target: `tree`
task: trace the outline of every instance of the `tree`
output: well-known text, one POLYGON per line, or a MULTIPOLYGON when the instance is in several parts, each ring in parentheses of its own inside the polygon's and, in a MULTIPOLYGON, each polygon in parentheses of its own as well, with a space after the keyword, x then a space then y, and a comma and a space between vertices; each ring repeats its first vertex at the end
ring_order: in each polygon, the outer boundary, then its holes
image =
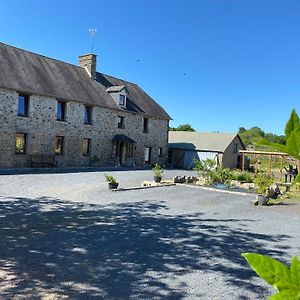
MULTIPOLYGON (((294 108, 293 110, 285 128, 286 140, 286 144, 284 145, 277 143, 271 143, 267 141, 268 144, 272 146, 276 149, 280 151, 288 153, 289 155, 298 160, 299 170, 300 168, 300 125, 299 118, 294 108)), ((300 174, 296 177, 296 182, 300 180, 300 174)))
POLYGON ((237 133, 241 134, 245 132, 246 132, 246 128, 245 127, 240 127, 239 130, 239 132, 237 133))
POLYGON ((290 135, 295 129, 300 128, 300 125, 299 118, 295 110, 296 109, 293 109, 289 120, 288 121, 285 128, 285 133, 286 139, 288 139, 290 135))
POLYGON ((193 132, 195 131, 190 124, 182 124, 177 127, 170 127, 170 129, 168 130, 173 131, 189 131, 193 132))
POLYGON ((266 133, 260 128, 255 126, 248 130, 243 127, 239 127, 239 134, 245 146, 247 146, 251 144, 264 145, 271 145, 271 143, 275 143, 283 145, 285 145, 285 136, 281 135, 277 135, 272 133, 266 133))
POLYGON ((240 127, 239 132, 241 138, 245 146, 256 143, 265 137, 265 132, 258 127, 252 127, 252 128, 248 130, 244 129, 246 128, 240 127))
POLYGON ((278 135, 270 133, 266 133, 264 138, 266 138, 264 139, 271 143, 276 143, 280 144, 285 145, 285 136, 283 135, 278 135))

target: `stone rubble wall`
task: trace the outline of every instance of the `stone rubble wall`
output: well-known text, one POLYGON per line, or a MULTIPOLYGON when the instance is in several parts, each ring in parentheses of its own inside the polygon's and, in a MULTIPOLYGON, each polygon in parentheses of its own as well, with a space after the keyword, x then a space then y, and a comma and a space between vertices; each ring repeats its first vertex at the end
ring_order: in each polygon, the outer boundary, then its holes
POLYGON ((55 136, 61 135, 65 137, 64 153, 61 156, 55 155, 58 166, 112 166, 117 164, 117 159, 112 154, 112 139, 117 134, 124 134, 135 141, 133 153, 133 158, 130 160, 133 165, 144 165, 144 147, 152 147, 152 158, 151 163, 156 163, 165 164, 167 159, 168 145, 168 121, 156 119, 149 117, 149 133, 143 133, 143 119, 144 115, 108 109, 96 106, 92 108, 92 125, 84 124, 84 104, 72 101, 68 101, 66 107, 66 121, 57 121, 56 116, 57 100, 49 97, 36 95, 31 95, 29 102, 29 117, 21 117, 17 116, 18 104, 18 93, 12 90, 0 89, 0 167, 25 167, 30 165, 30 159, 31 155, 54 155, 55 141, 55 136), (15 136, 17 132, 27 134, 27 146, 25 155, 15 154, 15 136), (82 143, 84 138, 91 138, 91 156, 82 156, 82 143), (118 122, 118 116, 125 116, 125 129, 117 128, 118 122), (158 149, 163 147, 163 156, 158 158, 158 149))

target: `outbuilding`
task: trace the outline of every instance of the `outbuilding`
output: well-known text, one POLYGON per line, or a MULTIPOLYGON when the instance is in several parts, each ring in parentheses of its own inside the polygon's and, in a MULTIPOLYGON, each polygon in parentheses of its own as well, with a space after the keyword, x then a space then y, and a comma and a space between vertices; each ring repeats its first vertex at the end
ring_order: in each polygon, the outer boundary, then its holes
POLYGON ((212 133, 202 132, 173 131, 169 131, 169 147, 168 162, 170 166, 178 168, 190 169, 194 167, 194 159, 204 160, 208 158, 215 160, 218 166, 226 167, 232 169, 242 167, 242 159, 239 150, 245 150, 245 147, 239 135, 235 133, 221 133, 217 132, 212 133))

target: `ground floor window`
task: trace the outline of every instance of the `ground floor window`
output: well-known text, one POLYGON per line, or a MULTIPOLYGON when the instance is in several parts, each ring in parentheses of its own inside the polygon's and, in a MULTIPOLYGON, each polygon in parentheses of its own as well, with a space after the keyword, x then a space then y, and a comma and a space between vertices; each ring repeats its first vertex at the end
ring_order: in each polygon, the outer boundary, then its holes
POLYGON ((146 164, 150 164, 151 160, 152 148, 150 147, 145 147, 144 156, 145 165, 146 164))
POLYGON ((83 141, 83 154, 84 156, 88 156, 90 155, 91 145, 91 139, 89 138, 84 138, 83 141))
POLYGON ((64 141, 64 137, 62 136, 56 136, 55 145, 55 154, 58 155, 62 155, 63 153, 64 141))
POLYGON ((26 144, 27 134, 25 133, 16 133, 15 153, 18 154, 25 154, 26 152, 26 144))
POLYGON ((158 156, 161 157, 163 156, 163 148, 158 148, 158 156))

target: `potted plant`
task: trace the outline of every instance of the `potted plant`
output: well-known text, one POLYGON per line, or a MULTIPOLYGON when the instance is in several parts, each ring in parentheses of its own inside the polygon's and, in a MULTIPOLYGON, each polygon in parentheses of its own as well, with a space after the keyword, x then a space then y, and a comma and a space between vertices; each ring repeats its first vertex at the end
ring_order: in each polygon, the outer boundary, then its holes
POLYGON ((161 180, 163 176, 164 170, 160 165, 156 163, 153 168, 152 171, 153 169, 154 177, 154 181, 158 183, 162 181, 161 180))
POLYGON ((255 174, 254 178, 255 190, 258 195, 257 196, 258 204, 261 205, 267 205, 269 200, 268 196, 268 191, 269 187, 273 184, 273 177, 274 177, 272 173, 263 171, 260 171, 255 174))
POLYGON ((105 174, 105 178, 108 183, 108 188, 109 190, 113 189, 117 189, 118 188, 118 184, 119 184, 116 179, 116 178, 110 175, 105 174))

